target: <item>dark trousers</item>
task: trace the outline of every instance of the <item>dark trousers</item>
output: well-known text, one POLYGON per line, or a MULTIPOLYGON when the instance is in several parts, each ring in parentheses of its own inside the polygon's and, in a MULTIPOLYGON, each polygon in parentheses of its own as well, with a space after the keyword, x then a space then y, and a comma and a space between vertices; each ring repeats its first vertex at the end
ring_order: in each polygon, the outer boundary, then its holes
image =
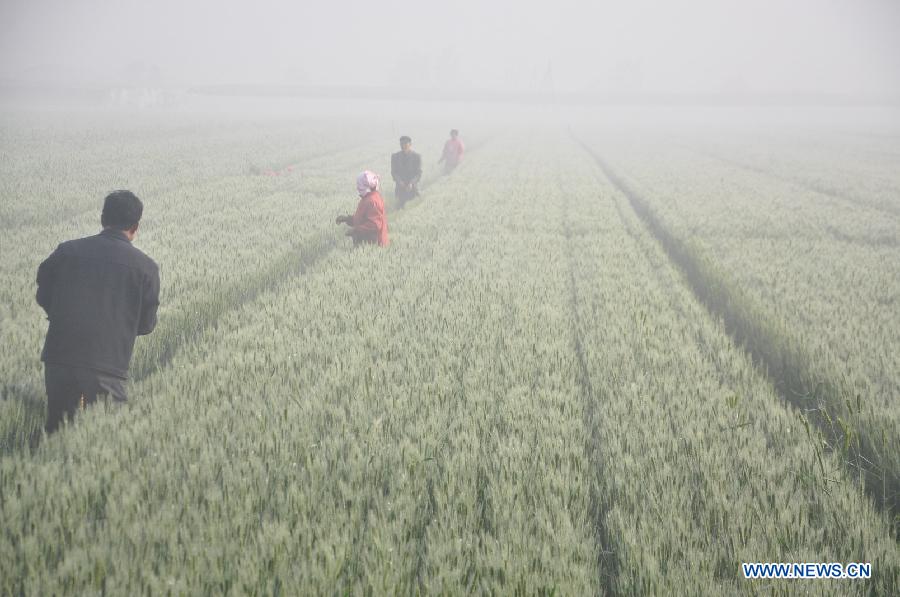
POLYGON ((418 195, 418 190, 416 185, 412 185, 412 189, 407 189, 398 182, 395 187, 395 197, 397 200, 398 208, 403 208, 406 202, 417 197, 418 195))
POLYGON ((48 408, 45 429, 48 434, 56 431, 65 418, 71 421, 77 410, 82 409, 102 398, 108 397, 115 401, 127 401, 126 388, 126 380, 89 369, 49 363, 45 363, 45 384, 48 397, 48 408))

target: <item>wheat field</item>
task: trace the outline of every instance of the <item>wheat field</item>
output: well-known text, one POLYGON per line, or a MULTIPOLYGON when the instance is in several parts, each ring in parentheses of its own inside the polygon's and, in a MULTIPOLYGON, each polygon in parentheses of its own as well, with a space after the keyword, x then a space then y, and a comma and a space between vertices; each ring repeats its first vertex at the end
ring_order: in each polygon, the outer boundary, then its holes
POLYGON ((470 152, 455 173, 444 177, 435 163, 444 139, 442 123, 422 121, 415 145, 425 164, 422 198, 388 212, 391 246, 352 249, 333 219, 355 208, 354 177, 366 167, 388 177, 393 124, 297 119, 102 119, 4 114, 0 133, 0 595, 395 594, 721 595, 740 594, 900 594, 898 524, 900 481, 900 138, 837 133, 639 134, 575 124, 529 131, 499 126, 466 131, 470 152), (163 287, 158 329, 136 343, 128 405, 90 408, 57 435, 43 435, 44 398, 40 350, 47 323, 34 299, 36 267, 60 242, 98 232, 101 197, 114 188, 131 188, 145 203, 136 245, 159 262, 163 287), (741 562, 872 562, 871 580, 753 581, 742 578, 741 562))

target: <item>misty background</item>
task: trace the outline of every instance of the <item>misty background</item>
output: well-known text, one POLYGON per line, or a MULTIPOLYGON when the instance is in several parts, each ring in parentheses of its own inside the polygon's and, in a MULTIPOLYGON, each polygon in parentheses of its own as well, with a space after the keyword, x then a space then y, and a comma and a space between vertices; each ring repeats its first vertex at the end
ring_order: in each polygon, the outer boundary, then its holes
POLYGON ((161 0, 151 3, 128 0, 2 0, 0 7, 0 89, 7 95, 23 89, 99 90, 115 94, 117 89, 181 90, 190 93, 279 93, 329 89, 372 90, 377 97, 468 98, 527 98, 632 103, 652 102, 823 103, 900 104, 900 3, 892 0, 755 0, 695 0, 675 3, 645 0, 631 2, 533 1, 487 3, 478 1, 433 2, 340 0, 312 3, 161 0))

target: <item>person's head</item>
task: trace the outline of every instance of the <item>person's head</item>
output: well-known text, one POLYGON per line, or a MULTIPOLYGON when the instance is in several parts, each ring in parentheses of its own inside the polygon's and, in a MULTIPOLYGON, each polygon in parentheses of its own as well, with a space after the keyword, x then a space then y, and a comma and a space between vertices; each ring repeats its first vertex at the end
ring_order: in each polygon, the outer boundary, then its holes
POLYGON ((367 170, 358 175, 357 180, 357 189, 360 197, 364 197, 371 193, 371 192, 379 190, 380 182, 378 175, 371 171, 367 170))
POLYGON ((399 142, 400 140, 400 146, 402 151, 407 152, 411 151, 411 147, 412 141, 410 137, 405 135, 400 137, 399 142))
POLYGON ((451 138, 455 138, 458 136, 459 132, 457 129, 452 129, 450 132, 450 134, 451 138))
POLYGON ((139 198, 128 190, 115 190, 105 198, 101 218, 101 223, 104 228, 122 231, 131 239, 136 233, 142 215, 143 205, 139 198))

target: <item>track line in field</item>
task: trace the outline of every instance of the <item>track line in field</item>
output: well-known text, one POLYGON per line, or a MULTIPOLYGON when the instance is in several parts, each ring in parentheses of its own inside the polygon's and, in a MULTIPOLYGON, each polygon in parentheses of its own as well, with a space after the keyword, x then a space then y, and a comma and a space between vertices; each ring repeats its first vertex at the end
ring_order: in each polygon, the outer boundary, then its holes
MULTIPOLYGON (((683 143, 676 143, 680 147, 689 152, 759 176, 768 177, 788 185, 797 186, 811 192, 824 195, 837 202, 838 205, 856 208, 865 208, 889 217, 900 216, 900 206, 896 211, 888 204, 867 202, 850 198, 835 191, 783 175, 766 168, 749 164, 687 145, 683 143)), ((863 246, 876 249, 900 247, 900 240, 895 236, 869 238, 847 234, 830 225, 822 227, 823 232, 835 240, 856 246, 863 246)))
POLYGON ((660 244, 672 264, 680 271, 695 297, 711 316, 722 321, 726 331, 737 347, 745 351, 781 398, 793 406, 811 422, 826 441, 828 450, 841 450, 840 446, 848 446, 848 458, 842 458, 852 476, 862 476, 864 488, 873 500, 876 507, 889 515, 892 535, 896 539, 900 538, 900 477, 898 471, 886 470, 881 465, 876 440, 860 429, 850 429, 854 436, 848 437, 846 433, 823 408, 843 404, 839 383, 835 380, 821 381, 821 376, 812 372, 809 355, 795 348, 784 338, 764 325, 765 317, 753 318, 749 312, 759 310, 729 282, 725 275, 686 246, 684 242, 670 231, 651 208, 649 202, 633 189, 589 146, 572 133, 573 139, 595 162, 605 177, 628 201, 632 209, 650 233, 660 244), (812 391, 802 391, 812 385, 812 391))
POLYGON ((886 236, 871 238, 861 237, 847 234, 830 225, 826 225, 823 231, 836 241, 846 243, 853 246, 862 246, 873 249, 897 248, 900 247, 900 239, 896 236, 886 236))
POLYGON ((873 202, 862 199, 855 199, 833 189, 797 178, 784 175, 767 168, 713 153, 690 146, 681 144, 682 147, 690 152, 757 175, 769 178, 819 194, 856 208, 864 207, 880 213, 893 219, 900 218, 900 207, 887 203, 873 202))
MULTIPOLYGON (((572 314, 572 335, 577 363, 577 381, 581 389, 583 409, 583 424, 592 443, 584 448, 595 475, 601 475, 605 467, 597 451, 603 444, 596 424, 598 395, 591 380, 590 369, 585 356, 581 318, 578 311, 579 299, 574 262, 572 240, 572 224, 569 218, 569 193, 564 192, 563 217, 567 262, 569 299, 569 308, 572 314)), ((610 549, 614 544, 605 521, 610 508, 592 483, 590 499, 590 518, 592 522, 598 559, 597 565, 600 584, 606 595, 614 595, 619 565, 618 553, 610 549)))

